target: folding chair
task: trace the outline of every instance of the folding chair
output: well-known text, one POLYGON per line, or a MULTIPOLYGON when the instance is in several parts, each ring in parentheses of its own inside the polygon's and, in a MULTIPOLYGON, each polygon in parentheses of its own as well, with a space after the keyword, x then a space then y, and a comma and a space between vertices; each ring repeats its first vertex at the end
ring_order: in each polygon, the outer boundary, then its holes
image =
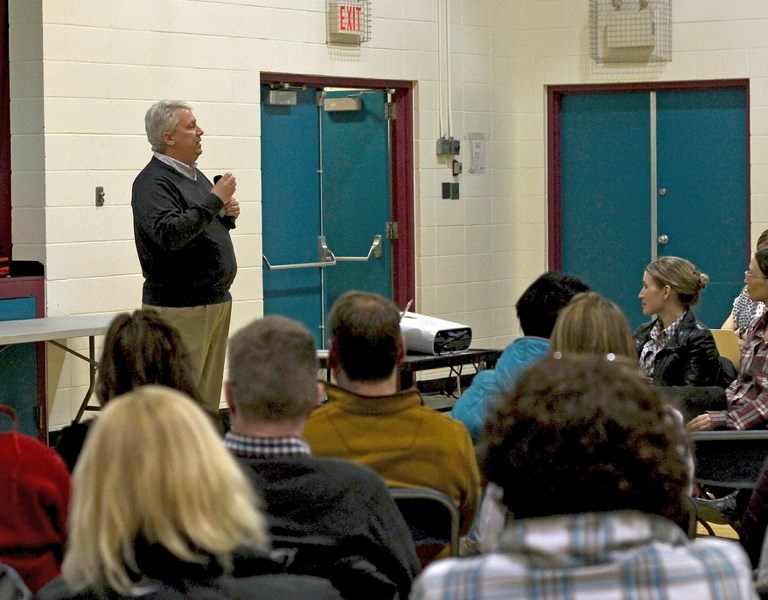
POLYGON ((391 487, 389 489, 409 528, 417 548, 423 545, 450 545, 450 556, 459 556, 459 532, 460 514, 458 509, 451 499, 445 494, 437 490, 429 488, 397 488, 391 487))
MULTIPOLYGON (((700 485, 733 490, 754 489, 768 453, 768 430, 752 430, 750 431, 703 431, 689 433, 689 439, 695 464, 694 481, 700 485)), ((706 523, 702 523, 709 533, 714 534, 706 523)))
POLYGON ((741 350, 738 342, 738 338, 735 331, 730 329, 710 329, 714 338, 717 349, 720 355, 726 357, 733 363, 734 367, 738 370, 740 363, 740 356, 741 350))

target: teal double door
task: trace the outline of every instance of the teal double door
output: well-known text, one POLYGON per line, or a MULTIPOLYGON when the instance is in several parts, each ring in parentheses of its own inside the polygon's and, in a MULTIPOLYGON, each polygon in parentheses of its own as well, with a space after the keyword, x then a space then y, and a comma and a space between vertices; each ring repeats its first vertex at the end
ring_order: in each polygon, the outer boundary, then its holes
POLYGON ((747 87, 741 85, 718 88, 563 93, 559 99, 558 137, 554 157, 554 203, 550 205, 555 243, 553 266, 583 278, 595 290, 621 305, 633 328, 644 321, 638 297, 645 265, 658 257, 671 255, 687 258, 711 278, 695 310, 699 319, 712 328, 719 327, 728 315, 733 301, 743 284, 743 274, 749 260, 748 235, 748 154, 747 87))
POLYGON ((313 87, 296 90, 296 104, 284 105, 270 103, 270 87, 263 84, 261 117, 263 269, 264 314, 283 314, 304 323, 315 335, 318 348, 326 348, 325 323, 329 309, 337 297, 349 289, 367 290, 392 298, 392 270, 391 247, 387 228, 391 217, 389 126, 386 116, 387 92, 382 90, 358 90, 326 91, 313 87))

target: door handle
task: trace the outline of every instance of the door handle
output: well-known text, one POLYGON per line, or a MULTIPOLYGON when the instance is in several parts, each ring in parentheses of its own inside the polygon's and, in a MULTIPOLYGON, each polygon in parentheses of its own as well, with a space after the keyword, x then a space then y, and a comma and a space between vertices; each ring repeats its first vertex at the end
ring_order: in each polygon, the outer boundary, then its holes
POLYGON ((372 255, 377 258, 381 258, 382 254, 381 241, 382 243, 382 236, 378 234, 374 236, 374 237, 370 248, 366 256, 352 257, 348 257, 336 256, 335 259, 338 262, 368 262, 372 255))
POLYGON ((669 240, 669 239, 668 235, 664 234, 658 236, 657 241, 659 244, 664 245, 668 244, 669 240))
POLYGON ((318 261, 314 262, 286 264, 278 265, 272 265, 264 254, 262 254, 262 259, 265 267, 269 270, 283 270, 307 268, 324 268, 336 265, 337 259, 331 250, 327 246, 324 236, 318 236, 317 244, 318 248, 318 261))
POLYGON ((379 259, 382 255, 382 247, 381 249, 382 236, 377 234, 374 237, 370 248, 366 256, 337 257, 327 246, 325 236, 318 236, 318 250, 319 260, 315 262, 285 264, 279 265, 272 265, 266 256, 262 253, 262 260, 267 270, 284 270, 306 268, 324 268, 336 265, 337 262, 367 262, 373 256, 379 259))

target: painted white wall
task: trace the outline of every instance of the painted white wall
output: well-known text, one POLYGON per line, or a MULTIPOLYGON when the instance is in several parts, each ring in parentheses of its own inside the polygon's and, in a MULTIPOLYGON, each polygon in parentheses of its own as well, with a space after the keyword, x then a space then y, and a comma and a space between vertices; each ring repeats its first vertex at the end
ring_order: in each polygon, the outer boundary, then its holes
MULTIPOLYGON (((546 203, 545 88, 553 84, 750 77, 751 83, 752 239, 768 226, 768 6, 764 0, 675 0, 673 10, 673 61, 654 65, 597 65, 588 58, 588 0, 450 0, 452 136, 462 140, 461 200, 440 200, 440 182, 451 180, 448 163, 435 156, 435 140, 440 134, 438 108, 438 0, 372 0, 372 39, 357 53, 335 51, 325 44, 325 1, 309 0, 10 0, 14 259, 41 260, 46 267, 48 315, 114 313, 139 307, 142 280, 133 245, 130 205, 130 183, 151 155, 143 131, 143 113, 158 98, 178 98, 190 101, 206 134, 200 167, 208 173, 235 171, 242 211, 234 237, 240 270, 232 291, 235 298, 233 330, 262 314, 261 262, 259 78, 262 71, 408 80, 416 85, 415 154, 417 288, 419 311, 472 325, 476 346, 502 346, 519 334, 513 303, 531 280, 546 269, 546 203), (488 141, 486 173, 468 174, 469 132, 482 132, 488 141), (94 207, 94 187, 105 186, 106 206, 94 207)), ((59 351, 48 350, 50 427, 59 428, 72 418, 86 389, 87 370, 59 351)), ((73 347, 84 350, 85 340, 72 340, 73 347)))

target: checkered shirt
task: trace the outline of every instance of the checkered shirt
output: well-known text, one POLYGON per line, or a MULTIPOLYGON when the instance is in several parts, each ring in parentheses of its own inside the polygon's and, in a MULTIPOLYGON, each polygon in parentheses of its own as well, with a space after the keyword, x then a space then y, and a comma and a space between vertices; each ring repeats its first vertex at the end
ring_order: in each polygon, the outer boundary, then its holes
POLYGON ((230 431, 225 436, 224 442, 226 447, 237 456, 247 458, 272 458, 288 456, 310 455, 311 451, 307 442, 300 438, 292 437, 279 437, 269 438, 248 436, 234 433, 230 431))

